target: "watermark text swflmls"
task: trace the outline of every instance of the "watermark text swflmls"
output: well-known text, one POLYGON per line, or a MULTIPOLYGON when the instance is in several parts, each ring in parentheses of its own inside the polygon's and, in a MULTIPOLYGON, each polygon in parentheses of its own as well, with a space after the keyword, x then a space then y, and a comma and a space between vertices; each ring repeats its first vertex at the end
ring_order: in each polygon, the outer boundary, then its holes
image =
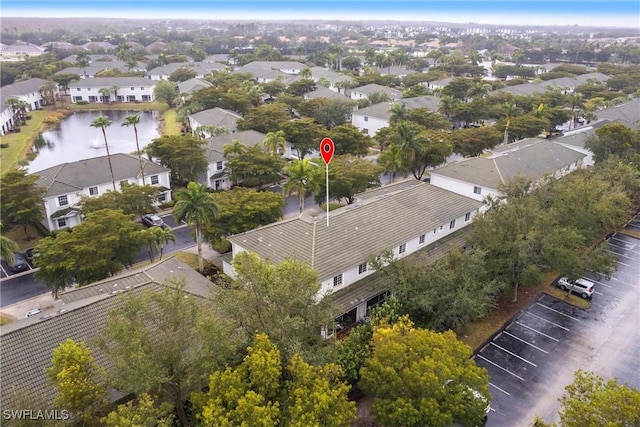
POLYGON ((5 420, 67 420, 71 417, 69 411, 65 409, 59 410, 44 410, 22 409, 6 409, 2 411, 2 418, 5 420))

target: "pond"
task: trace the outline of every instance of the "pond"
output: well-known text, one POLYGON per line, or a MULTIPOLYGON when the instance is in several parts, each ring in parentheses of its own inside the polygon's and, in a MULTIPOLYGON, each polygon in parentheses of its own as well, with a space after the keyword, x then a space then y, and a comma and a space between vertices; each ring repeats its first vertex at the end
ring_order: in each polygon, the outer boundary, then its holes
POLYGON ((108 116, 112 123, 106 130, 107 139, 110 153, 136 153, 136 144, 133 126, 121 126, 126 116, 133 114, 140 114, 140 123, 136 125, 138 132, 138 137, 141 150, 154 139, 159 137, 158 126, 158 113, 154 111, 89 111, 85 112, 74 112, 62 121, 58 128, 42 132, 36 139, 32 150, 37 154, 36 158, 29 163, 28 168, 30 174, 63 163, 72 162, 106 155, 106 149, 102 129, 90 126, 94 119, 101 115, 108 116))

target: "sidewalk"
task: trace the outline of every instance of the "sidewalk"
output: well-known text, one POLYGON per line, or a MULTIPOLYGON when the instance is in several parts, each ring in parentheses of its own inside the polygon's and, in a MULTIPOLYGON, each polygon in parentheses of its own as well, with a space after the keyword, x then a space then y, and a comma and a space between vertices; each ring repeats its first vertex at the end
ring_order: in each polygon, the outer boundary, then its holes
POLYGON ((60 300, 55 300, 50 292, 0 308, 0 313, 10 316, 15 319, 23 319, 28 311, 37 308, 43 310, 51 308, 58 308, 62 307, 64 303, 60 300))

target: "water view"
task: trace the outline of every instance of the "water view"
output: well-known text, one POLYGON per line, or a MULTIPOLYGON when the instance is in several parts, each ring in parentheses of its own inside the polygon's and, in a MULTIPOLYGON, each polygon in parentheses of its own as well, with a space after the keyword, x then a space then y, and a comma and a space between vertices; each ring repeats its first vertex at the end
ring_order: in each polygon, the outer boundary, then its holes
POLYGON ((106 155, 106 149, 101 128, 95 128, 90 126, 94 119, 101 115, 108 116, 113 123, 106 130, 110 153, 136 153, 136 144, 133 126, 121 126, 126 116, 133 114, 140 114, 140 123, 136 125, 141 150, 154 139, 160 136, 158 131, 157 112, 113 111, 93 111, 89 112, 74 112, 62 121, 58 128, 42 132, 34 144, 33 150, 37 153, 37 157, 28 164, 29 173, 37 172, 61 163, 71 162, 106 155))

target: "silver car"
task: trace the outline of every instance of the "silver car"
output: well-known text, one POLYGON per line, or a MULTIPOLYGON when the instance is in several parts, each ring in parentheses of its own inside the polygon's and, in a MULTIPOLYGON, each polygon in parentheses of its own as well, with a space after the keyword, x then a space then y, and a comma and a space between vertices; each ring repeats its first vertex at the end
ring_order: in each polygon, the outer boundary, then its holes
POLYGON ((572 292, 577 294, 584 298, 591 298, 593 294, 595 284, 588 280, 581 278, 577 279, 575 282, 570 281, 567 277, 561 277, 556 284, 560 289, 565 290, 571 289, 572 292))

